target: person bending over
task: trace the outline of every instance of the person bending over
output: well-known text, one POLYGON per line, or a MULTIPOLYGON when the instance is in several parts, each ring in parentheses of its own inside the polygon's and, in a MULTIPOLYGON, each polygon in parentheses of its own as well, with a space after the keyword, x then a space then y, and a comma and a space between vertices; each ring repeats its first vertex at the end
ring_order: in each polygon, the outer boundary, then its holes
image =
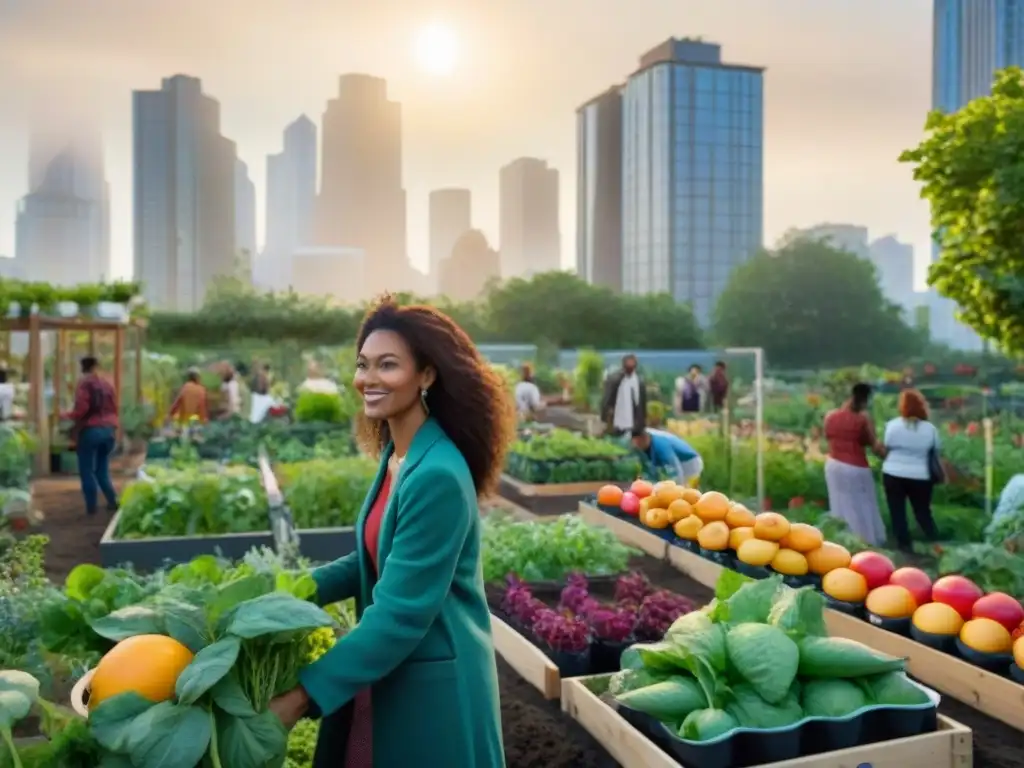
POLYGON ((681 484, 696 487, 703 469, 703 461, 697 451, 681 438, 668 432, 647 428, 633 429, 632 441, 635 448, 640 451, 655 470, 667 470, 681 484))

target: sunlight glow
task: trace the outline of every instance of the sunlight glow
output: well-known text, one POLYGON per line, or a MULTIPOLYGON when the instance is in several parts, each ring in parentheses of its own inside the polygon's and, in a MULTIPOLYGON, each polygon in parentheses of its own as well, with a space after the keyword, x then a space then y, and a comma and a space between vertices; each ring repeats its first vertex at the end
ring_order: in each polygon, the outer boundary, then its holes
POLYGON ((459 47, 459 41, 453 29, 447 25, 434 23, 422 28, 417 36, 415 46, 415 56, 418 66, 428 74, 442 76, 451 74, 454 70, 458 61, 459 47))

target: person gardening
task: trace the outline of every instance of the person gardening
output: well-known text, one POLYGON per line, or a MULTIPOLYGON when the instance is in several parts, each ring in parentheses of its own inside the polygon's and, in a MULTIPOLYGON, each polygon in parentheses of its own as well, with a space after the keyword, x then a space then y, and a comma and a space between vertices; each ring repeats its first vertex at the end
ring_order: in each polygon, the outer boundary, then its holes
POLYGON ((77 385, 73 409, 62 416, 73 422, 72 437, 75 440, 82 491, 86 507, 86 515, 96 515, 99 491, 105 497, 108 511, 112 513, 118 509, 118 499, 109 473, 109 459, 116 446, 116 434, 119 426, 118 403, 114 388, 108 380, 100 375, 100 367, 96 356, 86 356, 81 361, 81 377, 77 385))
POLYGON ((633 429, 632 436, 633 445, 644 457, 654 470, 667 470, 679 484, 696 487, 703 469, 703 462, 698 452, 684 440, 677 436, 668 432, 647 428, 633 429))
POLYGON ((195 368, 190 368, 187 373, 187 379, 178 394, 168 413, 168 418, 183 424, 188 424, 194 419, 205 424, 209 419, 207 405, 207 396, 206 389, 201 383, 201 376, 199 370, 195 368))

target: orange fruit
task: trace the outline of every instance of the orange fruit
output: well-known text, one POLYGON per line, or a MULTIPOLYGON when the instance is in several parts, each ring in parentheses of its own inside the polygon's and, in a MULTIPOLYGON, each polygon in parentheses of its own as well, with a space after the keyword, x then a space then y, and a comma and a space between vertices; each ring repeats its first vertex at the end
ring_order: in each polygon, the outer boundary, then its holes
POLYGON ((730 529, 729 548, 733 550, 738 550, 741 544, 746 541, 754 538, 753 527, 737 527, 730 529))
POLYGON ((733 503, 730 507, 726 515, 725 520, 728 525, 733 528, 742 527, 753 527, 755 520, 755 515, 742 504, 733 503))
POLYGON ((667 507, 670 519, 673 524, 693 514, 693 507, 687 502, 681 498, 674 501, 667 507))
POLYGON ((802 553, 810 552, 820 547, 824 543, 823 535, 816 527, 803 523, 795 523, 790 525, 789 531, 780 542, 782 546, 802 553))
POLYGON ((605 506, 611 506, 618 507, 621 501, 624 492, 618 485, 607 484, 600 488, 597 495, 597 504, 605 506))
POLYGON ((706 523, 716 521, 724 521, 730 508, 730 503, 728 498, 722 493, 715 491, 710 491, 701 495, 698 501, 693 505, 694 513, 706 523))
POLYGON ((688 487, 683 487, 683 499, 692 505, 696 504, 698 502, 702 495, 699 489, 688 487))
POLYGON ((818 548, 807 553, 806 555, 811 573, 823 576, 836 568, 847 568, 850 564, 852 558, 848 550, 840 545, 826 541, 818 548))
POLYGON ((779 542, 789 533, 790 527, 789 521, 783 516, 774 512, 763 512, 755 516, 754 529, 754 533, 757 538, 769 541, 779 542))
POLYGON ((712 521, 704 525, 699 531, 697 535, 697 539, 700 546, 705 549, 715 551, 723 551, 728 548, 730 531, 727 525, 722 521, 712 521))

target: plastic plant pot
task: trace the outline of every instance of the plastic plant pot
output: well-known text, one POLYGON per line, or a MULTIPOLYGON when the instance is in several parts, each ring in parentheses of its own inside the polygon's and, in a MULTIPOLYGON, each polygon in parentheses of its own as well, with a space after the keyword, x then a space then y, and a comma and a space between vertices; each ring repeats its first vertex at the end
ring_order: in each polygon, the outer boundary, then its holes
POLYGON ((895 618, 891 618, 883 617, 873 613, 867 612, 866 619, 870 624, 890 632, 904 636, 908 636, 912 625, 911 617, 895 618))
POLYGON ((632 639, 621 642, 617 642, 596 638, 591 642, 590 655, 590 664, 591 674, 605 674, 617 672, 621 669, 621 654, 636 641, 632 639))
MULTIPOLYGON (((783 583, 792 588, 797 589, 807 586, 814 586, 813 576, 805 575, 793 575, 779 574, 782 575, 783 583)), ((773 568, 772 573, 777 573, 773 568)))
POLYGON ((726 550, 719 551, 715 550, 710 550, 700 547, 699 554, 706 559, 710 561, 729 568, 733 559, 731 553, 726 550))
POLYGON ((1001 675, 1005 673, 1009 665, 1014 663, 1012 653, 988 653, 975 650, 963 643, 958 637, 956 641, 956 648, 960 655, 968 662, 988 671, 1001 675))
POLYGON ((911 624, 910 631, 910 635, 913 639, 930 648, 950 654, 957 654, 956 644, 957 636, 954 634, 947 635, 927 632, 911 624))
POLYGON ((864 605, 861 603, 854 603, 838 600, 826 594, 825 599, 828 607, 843 613, 859 618, 864 618, 864 605))
POLYGON ((1023 669, 1015 663, 1011 663, 1009 670, 1009 676, 1016 682, 1024 685, 1024 669, 1023 669))
POLYGON ((687 551, 695 554, 699 554, 700 548, 697 542, 692 540, 684 539, 674 536, 672 543, 676 546, 687 551))
POLYGON ((591 649, 589 645, 586 650, 579 652, 558 651, 549 649, 548 655, 558 668, 561 677, 581 677, 591 674, 591 649))
POLYGON ((759 566, 753 565, 737 560, 735 563, 735 570, 744 575, 754 579, 765 579, 772 575, 772 570, 766 566, 759 566))

